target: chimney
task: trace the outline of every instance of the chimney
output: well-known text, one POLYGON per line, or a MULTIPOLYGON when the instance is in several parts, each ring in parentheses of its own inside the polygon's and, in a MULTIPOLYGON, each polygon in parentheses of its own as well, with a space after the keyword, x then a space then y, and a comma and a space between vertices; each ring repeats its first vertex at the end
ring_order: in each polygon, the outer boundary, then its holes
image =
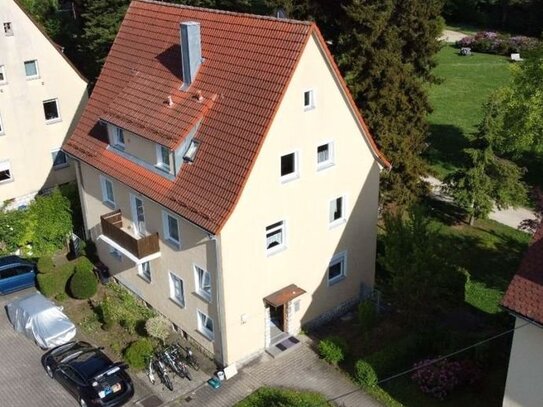
POLYGON ((196 22, 182 22, 180 25, 180 39, 181 49, 182 65, 183 85, 182 90, 187 90, 195 79, 198 70, 202 62, 201 50, 201 46, 200 23, 196 22))

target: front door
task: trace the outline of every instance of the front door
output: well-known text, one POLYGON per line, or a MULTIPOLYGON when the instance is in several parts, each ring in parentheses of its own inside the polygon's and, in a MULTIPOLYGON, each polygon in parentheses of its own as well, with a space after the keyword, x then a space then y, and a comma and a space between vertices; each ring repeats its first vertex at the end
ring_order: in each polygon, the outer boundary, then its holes
POLYGON ((137 234, 141 236, 145 235, 146 231, 145 224, 145 218, 143 202, 141 199, 133 195, 132 198, 132 216, 134 229, 137 234))
POLYGON ((271 325, 278 329, 282 331, 284 331, 284 305, 281 305, 277 307, 270 306, 270 321, 271 325))

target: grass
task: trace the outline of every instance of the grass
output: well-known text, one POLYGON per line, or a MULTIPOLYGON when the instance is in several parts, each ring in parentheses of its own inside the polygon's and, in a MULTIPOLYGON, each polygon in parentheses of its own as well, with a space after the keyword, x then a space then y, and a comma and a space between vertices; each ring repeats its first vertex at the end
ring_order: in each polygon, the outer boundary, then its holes
POLYGON ((469 138, 482 118, 482 107, 491 92, 509 82, 511 76, 509 68, 510 62, 503 56, 475 53, 471 56, 458 56, 458 50, 451 45, 446 45, 437 55, 438 66, 434 69, 434 74, 443 81, 431 87, 429 91, 430 102, 434 110, 429 117, 430 133, 429 141, 430 146, 427 152, 427 158, 435 175, 441 179, 449 173, 458 168, 463 156, 462 151, 467 145, 469 138))
POLYGON ((293 390, 267 387, 262 387, 234 406, 235 407, 321 407, 331 406, 323 395, 317 393, 297 391, 293 390))

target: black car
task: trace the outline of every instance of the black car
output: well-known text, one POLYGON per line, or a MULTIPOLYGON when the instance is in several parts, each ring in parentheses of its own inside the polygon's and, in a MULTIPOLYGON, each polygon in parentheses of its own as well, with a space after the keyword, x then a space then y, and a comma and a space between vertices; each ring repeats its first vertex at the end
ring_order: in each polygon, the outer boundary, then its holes
POLYGON ((134 391, 132 380, 125 370, 127 366, 122 363, 114 363, 102 352, 101 348, 97 348, 86 342, 80 341, 67 343, 51 350, 44 354, 41 361, 48 375, 60 383, 77 399, 81 407, 91 407, 95 406, 108 407, 121 406, 132 398, 134 391))

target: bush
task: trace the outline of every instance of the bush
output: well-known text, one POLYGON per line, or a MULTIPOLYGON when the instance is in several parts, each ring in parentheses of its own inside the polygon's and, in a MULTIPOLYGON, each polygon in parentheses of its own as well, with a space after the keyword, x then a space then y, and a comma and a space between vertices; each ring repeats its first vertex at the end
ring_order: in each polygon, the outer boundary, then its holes
POLYGON ((153 337, 159 339, 163 344, 169 336, 171 332, 171 323, 165 318, 161 316, 157 316, 151 318, 147 320, 145 324, 145 328, 148 334, 153 337))
POLYGON ((456 47, 470 47, 473 51, 487 53, 491 53, 509 56, 512 53, 523 53, 535 49, 539 43, 538 39, 522 36, 511 36, 494 32, 485 32, 477 32, 474 36, 467 36, 456 42, 456 47))
POLYGON ((86 299, 90 298, 96 294, 97 290, 97 281, 96 277, 92 271, 92 268, 90 271, 86 268, 80 268, 79 265, 76 265, 75 270, 76 270, 70 281, 70 291, 73 296, 78 299, 86 299))
POLYGON ((331 336, 320 341, 318 345, 318 351, 321 357, 329 363, 335 365, 336 365, 343 360, 347 351, 347 345, 344 339, 336 336, 331 336))
POLYGON ((358 306, 358 321, 364 331, 368 331, 372 329, 375 325, 377 321, 377 314, 375 308, 375 306, 373 302, 369 300, 366 300, 361 302, 358 306))
POLYGON ((68 281, 74 272, 74 263, 68 263, 54 269, 54 271, 46 274, 40 273, 37 276, 38 285, 41 292, 47 297, 52 298, 62 293, 65 293, 68 281))
POLYGON ((49 273, 54 271, 55 270, 55 266, 53 261, 51 257, 49 256, 43 256, 38 259, 37 265, 39 274, 40 273, 49 273))
POLYGON ((381 350, 370 355, 365 359, 373 368, 379 377, 383 377, 392 374, 396 373, 412 364, 417 357, 419 343, 419 339, 414 335, 409 335, 396 342, 392 343, 381 350))
POLYGON ((124 353, 124 358, 130 367, 140 370, 146 367, 146 360, 150 357, 153 352, 153 345, 149 339, 144 338, 131 343, 127 348, 124 353))
POLYGON ((75 272, 82 271, 93 273, 93 270, 94 266, 90 260, 86 257, 83 256, 78 258, 75 267, 75 272))
POLYGON ((358 382, 363 385, 372 386, 376 385, 378 380, 376 372, 370 364, 363 360, 358 360, 355 365, 355 377, 358 382))
POLYGON ((311 392, 266 387, 262 387, 257 390, 246 398, 235 405, 234 407, 268 407, 272 406, 277 407, 309 407, 320 406, 325 407, 330 405, 324 396, 320 394, 311 392))

